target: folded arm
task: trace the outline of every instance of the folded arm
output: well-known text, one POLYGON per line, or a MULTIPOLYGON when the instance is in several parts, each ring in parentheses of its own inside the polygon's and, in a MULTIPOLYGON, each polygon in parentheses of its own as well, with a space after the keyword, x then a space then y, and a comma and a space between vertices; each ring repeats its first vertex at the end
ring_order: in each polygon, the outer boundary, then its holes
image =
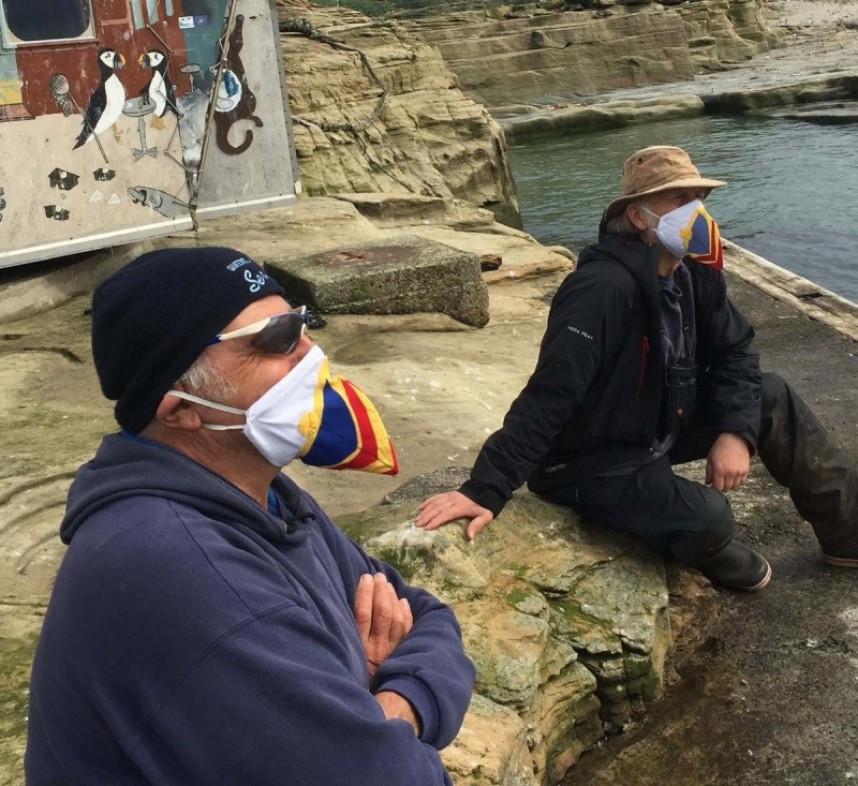
POLYGON ((151 782, 178 777, 209 783, 382 783, 398 786, 450 784, 435 747, 417 738, 410 723, 387 718, 380 702, 356 679, 344 655, 344 647, 310 612, 290 605, 248 622, 215 644, 162 704, 133 755, 151 782))
MULTIPOLYGON (((395 593, 397 599, 406 601, 412 615, 413 625, 390 650, 371 673, 369 689, 377 697, 384 693, 394 693, 406 700, 415 717, 419 739, 439 749, 450 743, 457 734, 470 701, 475 672, 473 665, 463 651, 459 626, 452 611, 430 593, 405 583, 395 569, 385 563, 366 556, 355 547, 372 572, 385 574, 387 584, 395 593)), ((381 703, 386 711, 407 712, 393 697, 382 697, 381 703)))

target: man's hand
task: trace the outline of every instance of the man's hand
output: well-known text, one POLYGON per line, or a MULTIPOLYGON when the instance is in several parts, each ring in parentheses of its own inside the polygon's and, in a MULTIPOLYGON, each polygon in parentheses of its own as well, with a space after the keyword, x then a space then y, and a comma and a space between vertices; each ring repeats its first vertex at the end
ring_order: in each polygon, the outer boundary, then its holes
POLYGON ((383 573, 361 575, 356 589, 354 613, 358 631, 364 646, 367 664, 368 673, 371 679, 381 664, 413 627, 413 616, 407 599, 397 597, 396 592, 383 573))
POLYGON ((710 449, 707 459, 706 476, 706 483, 711 485, 716 490, 725 492, 737 489, 747 480, 750 467, 750 452, 748 444, 742 437, 734 433, 724 432, 718 437, 710 449))
MULTIPOLYGON (((407 599, 397 597, 395 590, 383 573, 361 575, 356 589, 354 613, 358 630, 364 647, 369 675, 371 679, 381 664, 413 627, 413 616, 407 599)), ((386 718, 406 720, 413 729, 416 736, 420 734, 420 721, 409 701, 395 692, 382 690, 374 695, 386 718)))
POLYGON ((458 491, 452 491, 431 496, 422 502, 419 507, 415 522, 417 526, 429 529, 435 529, 449 522, 459 518, 470 518, 466 531, 467 540, 473 540, 483 527, 493 520, 493 515, 491 511, 479 505, 458 491))
POLYGON ((399 719, 404 720, 411 725, 416 735, 419 736, 420 732, 420 722, 411 704, 403 696, 391 691, 379 691, 374 697, 381 707, 386 719, 399 719))

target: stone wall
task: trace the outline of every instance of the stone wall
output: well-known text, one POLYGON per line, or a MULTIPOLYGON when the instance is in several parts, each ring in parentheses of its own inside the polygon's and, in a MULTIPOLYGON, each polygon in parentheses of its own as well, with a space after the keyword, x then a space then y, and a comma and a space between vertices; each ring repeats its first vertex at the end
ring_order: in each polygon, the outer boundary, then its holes
POLYGON ((281 38, 292 114, 296 117, 294 136, 302 188, 310 196, 363 192, 405 193, 459 199, 490 209, 499 220, 512 226, 521 226, 514 185, 508 164, 503 132, 484 107, 462 94, 453 75, 446 67, 439 50, 396 25, 372 20, 348 9, 314 9, 304 3, 288 0, 279 4, 281 25, 305 19, 312 30, 364 53, 371 68, 388 92, 384 106, 377 118, 363 128, 377 108, 382 90, 367 70, 359 54, 298 33, 284 33, 281 38), (352 124, 353 130, 322 130, 321 124, 352 124))

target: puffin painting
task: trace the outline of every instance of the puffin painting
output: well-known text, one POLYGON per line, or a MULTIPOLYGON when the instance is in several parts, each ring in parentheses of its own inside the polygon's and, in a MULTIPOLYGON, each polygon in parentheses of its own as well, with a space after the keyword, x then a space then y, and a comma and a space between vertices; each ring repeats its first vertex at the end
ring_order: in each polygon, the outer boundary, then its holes
POLYGON ((141 90, 140 95, 145 96, 155 105, 152 128, 165 128, 163 118, 169 109, 178 115, 173 87, 167 74, 168 58, 166 54, 158 49, 151 49, 139 57, 138 62, 141 66, 151 68, 152 75, 148 85, 141 90))
MULTIPOLYGON (((91 96, 84 114, 83 126, 73 149, 80 147, 93 137, 103 133, 114 125, 121 115, 126 97, 126 91, 116 72, 125 65, 124 57, 113 49, 103 48, 98 53, 99 68, 101 76, 99 85, 91 96)), ((118 141, 119 135, 114 127, 114 134, 118 141)))

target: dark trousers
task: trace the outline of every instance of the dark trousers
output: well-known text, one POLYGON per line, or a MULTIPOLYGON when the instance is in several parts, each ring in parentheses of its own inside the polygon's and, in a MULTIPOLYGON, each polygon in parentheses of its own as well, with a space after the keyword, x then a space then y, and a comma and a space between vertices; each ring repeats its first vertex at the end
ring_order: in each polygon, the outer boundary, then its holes
MULTIPOLYGON (((541 494, 554 503, 572 507, 584 517, 639 536, 656 549, 688 564, 699 564, 726 545, 733 536, 736 527, 726 495, 709 487, 675 475, 671 466, 706 457, 719 433, 701 423, 681 433, 669 455, 628 475, 584 479, 541 494)), ((778 374, 764 373, 762 387, 762 413, 757 455, 775 480, 787 488, 799 514, 811 524, 824 552, 831 554, 858 554, 858 474, 854 465, 832 441, 826 430, 796 392, 778 374)))

